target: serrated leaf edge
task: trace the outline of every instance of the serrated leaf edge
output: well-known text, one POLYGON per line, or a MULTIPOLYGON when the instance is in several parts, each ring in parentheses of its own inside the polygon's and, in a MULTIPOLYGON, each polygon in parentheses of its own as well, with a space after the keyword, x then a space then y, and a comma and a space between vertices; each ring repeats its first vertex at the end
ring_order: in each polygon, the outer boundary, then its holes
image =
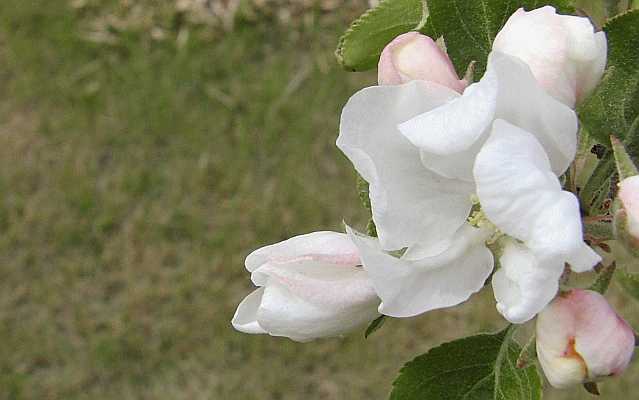
MULTIPOLYGON (((374 16, 378 13, 385 10, 393 0, 381 0, 378 5, 365 11, 362 15, 352 22, 349 27, 339 39, 335 54, 339 64, 344 68, 353 71, 357 71, 351 66, 349 66, 344 63, 343 50, 350 37, 359 26, 366 22, 366 20, 374 16)), ((410 30, 415 31, 422 29, 426 24, 428 19, 426 2, 425 0, 421 0, 422 6, 422 17, 419 23, 410 30)), ((395 26, 389 26, 387 29, 393 28, 395 26)))

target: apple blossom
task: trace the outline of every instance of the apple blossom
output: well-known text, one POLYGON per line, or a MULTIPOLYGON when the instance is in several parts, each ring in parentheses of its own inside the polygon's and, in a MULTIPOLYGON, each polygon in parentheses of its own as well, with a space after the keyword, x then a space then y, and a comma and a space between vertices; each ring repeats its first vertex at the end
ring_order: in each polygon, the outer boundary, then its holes
POLYGON ((409 32, 398 36, 385 47, 381 54, 378 67, 378 84, 383 85, 395 85, 405 83, 412 80, 423 80, 437 83, 461 93, 467 85, 466 81, 460 80, 447 54, 429 37, 416 32, 409 32))
POLYGON ((472 198, 475 194, 486 217, 498 230, 524 243, 528 259, 534 260, 528 270, 538 272, 539 276, 527 283, 527 275, 507 272, 517 266, 505 263, 493 282, 500 312, 512 322, 521 323, 531 318, 552 300, 558 286, 556 281, 568 261, 576 272, 591 269, 601 258, 583 243, 578 201, 573 194, 561 190, 558 178, 574 160, 577 140, 577 119, 573 110, 549 95, 540 87, 527 65, 517 58, 494 51, 489 57, 487 71, 482 80, 468 87, 462 95, 432 82, 414 81, 403 85, 370 87, 355 94, 344 107, 337 144, 352 162, 362 177, 368 181, 372 212, 379 238, 376 257, 371 255, 372 243, 354 239, 362 252, 364 267, 369 273, 382 302, 380 312, 396 316, 411 315, 463 301, 484 284, 486 258, 467 258, 469 253, 455 252, 455 266, 467 265, 468 283, 449 278, 460 275, 457 271, 437 261, 456 243, 473 205, 472 198), (425 296, 410 288, 415 285, 425 285, 426 280, 441 287, 441 292, 457 293, 444 301, 436 296, 425 296), (387 269, 389 251, 407 248, 407 252, 398 260, 406 265, 401 280, 398 273, 387 269), (442 273, 429 275, 421 273, 436 264, 442 273), (378 273, 386 269, 388 276, 378 273))
POLYGON ((587 382, 596 381, 606 377, 619 375, 624 371, 631 359, 635 345, 635 336, 631 327, 620 317, 615 312, 603 296, 596 292, 588 290, 574 289, 557 297, 549 306, 538 315, 536 329, 536 340, 537 352, 541 366, 551 385, 557 388, 563 388, 587 382))
POLYGON ((248 333, 288 337, 296 341, 304 342, 318 338, 342 335, 378 317, 379 300, 366 273, 361 267, 358 249, 345 234, 333 232, 316 232, 294 237, 282 242, 261 248, 251 253, 246 259, 245 264, 254 284, 260 287, 241 301, 231 323, 237 330, 248 333))
POLYGON ((639 254, 639 175, 624 178, 618 185, 619 188, 617 196, 617 210, 614 217, 615 235, 624 245, 628 250, 635 254, 639 254))
POLYGON ((571 107, 584 98, 596 87, 604 71, 607 57, 607 42, 604 32, 594 32, 594 27, 588 18, 557 14, 553 7, 547 6, 527 12, 522 9, 517 10, 508 20, 496 37, 493 44, 493 51, 499 51, 519 58, 528 64, 533 74, 542 87, 555 97, 571 107))

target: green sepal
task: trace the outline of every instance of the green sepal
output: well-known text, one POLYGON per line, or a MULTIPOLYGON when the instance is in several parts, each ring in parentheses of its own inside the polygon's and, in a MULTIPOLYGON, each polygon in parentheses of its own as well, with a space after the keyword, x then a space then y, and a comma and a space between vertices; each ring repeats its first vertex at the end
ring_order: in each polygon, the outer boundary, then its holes
POLYGON ((592 285, 587 289, 603 294, 608 290, 611 281, 614 275, 616 268, 616 263, 612 262, 611 264, 600 269, 596 278, 592 285))
POLYGON ((627 152, 626 149, 619 139, 618 140, 615 136, 611 136, 610 139, 614 156, 616 168, 620 180, 626 179, 627 177, 638 175, 639 173, 635 165, 630 156, 627 152))
POLYGON ((364 337, 367 338, 372 334, 381 328, 384 324, 386 320, 386 316, 385 315, 381 315, 370 323, 367 328, 364 334, 364 337))

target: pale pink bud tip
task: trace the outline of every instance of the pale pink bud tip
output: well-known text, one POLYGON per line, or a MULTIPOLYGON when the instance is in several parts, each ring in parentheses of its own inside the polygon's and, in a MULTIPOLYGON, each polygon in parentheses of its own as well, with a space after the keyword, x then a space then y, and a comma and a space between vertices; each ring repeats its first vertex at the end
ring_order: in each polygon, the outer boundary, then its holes
POLYGON ((618 197, 625 213, 626 218, 625 223, 625 228, 639 248, 639 175, 626 178, 619 183, 618 197))
POLYGON ((557 388, 564 388, 621 374, 629 364, 635 345, 635 336, 632 329, 612 308, 601 294, 588 290, 575 289, 559 296, 543 311, 538 315, 536 345, 541 366, 551 385, 557 388))
POLYGON ((467 85, 466 81, 460 80, 447 54, 429 37, 416 32, 408 32, 397 37, 384 48, 380 57, 378 68, 378 84, 383 85, 397 85, 413 80, 420 80, 434 82, 452 89, 461 93, 467 85))

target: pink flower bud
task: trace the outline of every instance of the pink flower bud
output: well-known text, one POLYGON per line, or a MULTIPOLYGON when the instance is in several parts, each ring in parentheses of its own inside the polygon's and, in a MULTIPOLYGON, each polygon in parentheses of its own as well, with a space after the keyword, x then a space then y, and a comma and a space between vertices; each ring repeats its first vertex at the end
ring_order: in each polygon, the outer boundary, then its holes
POLYGON ((503 28, 497 35, 493 44, 493 50, 518 57, 528 64, 533 74, 542 87, 550 94, 571 107, 584 98, 595 88, 601 78, 606 64, 607 52, 606 36, 603 32, 596 32, 588 18, 556 14, 554 7, 547 6, 529 12, 519 9, 510 17, 503 28))
POLYGON ((378 84, 383 85, 397 85, 413 80, 423 80, 437 83, 461 93, 467 85, 466 81, 460 80, 447 54, 429 37, 416 32, 408 32, 397 37, 385 47, 381 54, 378 67, 378 84))
POLYGON ((639 255, 639 175, 626 178, 619 183, 618 199, 617 204, 619 209, 615 212, 614 223, 616 236, 624 245, 629 251, 636 255, 639 255))
POLYGON ((635 345, 635 337, 632 329, 612 308, 603 296, 595 291, 576 289, 564 294, 560 295, 543 311, 538 316, 536 345, 540 363, 546 376, 553 387, 563 388, 583 383, 596 381, 606 377, 619 375, 624 371, 631 359, 635 345))

